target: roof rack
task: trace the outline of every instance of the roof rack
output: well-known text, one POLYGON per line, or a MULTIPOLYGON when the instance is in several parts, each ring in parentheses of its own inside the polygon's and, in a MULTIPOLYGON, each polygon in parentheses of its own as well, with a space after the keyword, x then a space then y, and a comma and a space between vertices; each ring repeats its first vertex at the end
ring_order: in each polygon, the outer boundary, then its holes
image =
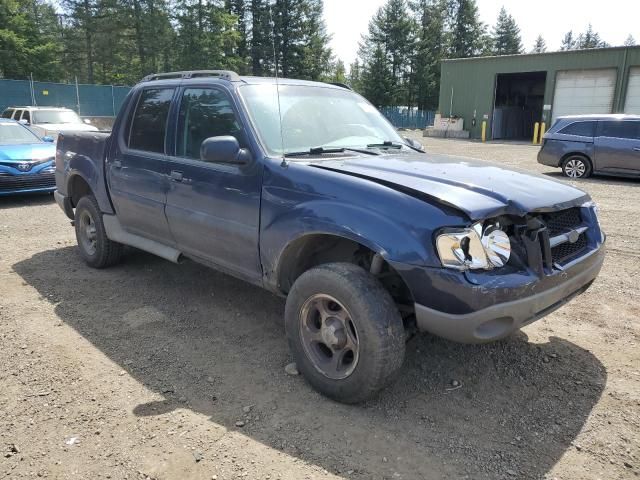
POLYGON ((164 79, 186 79, 202 77, 215 77, 230 81, 240 81, 240 77, 236 72, 228 70, 195 70, 193 71, 185 71, 171 72, 147 75, 141 81, 143 82, 164 79))
POLYGON ((344 83, 338 82, 330 82, 331 85, 337 86, 348 90, 352 90, 352 88, 348 85, 344 83))

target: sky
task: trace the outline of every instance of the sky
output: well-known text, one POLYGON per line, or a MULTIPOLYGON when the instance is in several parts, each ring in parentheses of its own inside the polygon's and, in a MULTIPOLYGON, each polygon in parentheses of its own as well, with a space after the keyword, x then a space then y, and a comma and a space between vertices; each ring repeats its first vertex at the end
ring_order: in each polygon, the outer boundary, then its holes
MULTIPOLYGON (((557 50, 565 33, 570 30, 578 33, 586 30, 588 24, 591 23, 602 39, 613 45, 621 45, 630 33, 640 45, 640 0, 477 0, 481 22, 493 26, 502 5, 514 17, 520 28, 524 47, 529 52, 532 48, 536 38, 540 33, 546 41, 548 50, 557 50)), ((334 54, 348 65, 355 60, 361 35, 366 32, 370 18, 387 0, 324 0, 326 20, 328 31, 333 36, 331 44, 334 54)))

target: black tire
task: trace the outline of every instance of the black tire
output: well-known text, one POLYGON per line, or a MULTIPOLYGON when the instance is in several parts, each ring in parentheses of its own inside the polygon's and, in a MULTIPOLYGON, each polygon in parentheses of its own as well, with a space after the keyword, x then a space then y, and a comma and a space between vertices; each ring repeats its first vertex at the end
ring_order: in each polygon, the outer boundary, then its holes
POLYGON ((562 164, 562 170, 564 175, 569 178, 578 179, 589 177, 592 173, 592 165, 589 159, 582 155, 571 155, 564 160, 562 164))
MULTIPOLYGON (((404 359, 405 351, 405 334, 401 316, 390 294, 370 273, 355 265, 346 263, 332 263, 313 268, 299 277, 293 286, 287 298, 285 313, 285 327, 290 348, 299 370, 313 387, 322 394, 337 401, 350 404, 364 401, 372 397, 395 379, 404 359), (344 307, 356 345, 357 353, 352 355, 356 359, 350 364, 340 366, 348 375, 344 378, 330 378, 323 370, 315 352, 330 352, 333 358, 333 350, 321 341, 307 342, 304 338, 308 330, 304 330, 303 320, 312 316, 302 314, 310 309, 306 305, 313 301, 324 301, 325 297, 338 302, 338 312, 344 307)), ((319 311, 315 319, 317 331, 319 337, 326 323, 319 311)), ((341 358, 348 358, 348 353, 341 358)))
POLYGON ((123 250, 123 245, 110 240, 106 235, 102 215, 96 199, 92 195, 88 195, 81 198, 76 206, 74 223, 77 242, 80 254, 83 259, 90 267, 97 268, 105 268, 113 265, 119 262, 121 258, 123 250), (93 235, 88 234, 88 230, 93 231, 93 235))

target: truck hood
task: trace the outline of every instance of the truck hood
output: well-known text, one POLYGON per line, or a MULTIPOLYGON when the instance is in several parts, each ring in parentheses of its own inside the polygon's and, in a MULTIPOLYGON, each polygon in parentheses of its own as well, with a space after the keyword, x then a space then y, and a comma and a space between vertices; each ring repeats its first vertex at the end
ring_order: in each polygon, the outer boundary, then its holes
POLYGON ((585 192, 545 176, 504 168, 491 163, 467 158, 442 155, 404 153, 377 155, 346 159, 312 162, 312 166, 364 178, 396 189, 417 197, 427 197, 462 211, 472 220, 479 220, 503 214, 522 216, 529 213, 561 210, 582 204, 591 199, 585 192))
POLYGON ((43 135, 55 136, 59 133, 64 133, 80 131, 99 131, 95 126, 82 123, 68 123, 56 124, 50 123, 52 124, 38 124, 32 125, 32 128, 36 129, 43 133, 43 135))

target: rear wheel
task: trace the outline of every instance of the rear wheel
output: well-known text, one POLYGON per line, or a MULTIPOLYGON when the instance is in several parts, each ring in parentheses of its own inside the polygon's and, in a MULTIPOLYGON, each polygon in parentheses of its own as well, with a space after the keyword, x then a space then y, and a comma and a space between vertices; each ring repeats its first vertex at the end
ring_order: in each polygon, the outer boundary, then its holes
POLYGON ((121 257, 123 249, 122 245, 116 242, 111 241, 106 235, 102 215, 96 200, 93 196, 89 195, 81 198, 76 207, 74 220, 76 236, 80 254, 86 263, 90 266, 96 268, 104 268, 118 263, 121 257))
POLYGON ((290 347, 298 368, 312 386, 321 393, 335 400, 346 403, 357 403, 372 397, 394 379, 403 362, 405 349, 405 334, 401 316, 391 296, 370 273, 355 265, 342 263, 333 263, 314 268, 306 272, 296 281, 288 295, 285 314, 285 324, 290 347))
POLYGON ((592 167, 590 161, 586 157, 579 155, 573 155, 564 160, 562 166, 562 170, 565 176, 576 179, 581 178, 586 178, 590 176, 592 172, 592 167))

